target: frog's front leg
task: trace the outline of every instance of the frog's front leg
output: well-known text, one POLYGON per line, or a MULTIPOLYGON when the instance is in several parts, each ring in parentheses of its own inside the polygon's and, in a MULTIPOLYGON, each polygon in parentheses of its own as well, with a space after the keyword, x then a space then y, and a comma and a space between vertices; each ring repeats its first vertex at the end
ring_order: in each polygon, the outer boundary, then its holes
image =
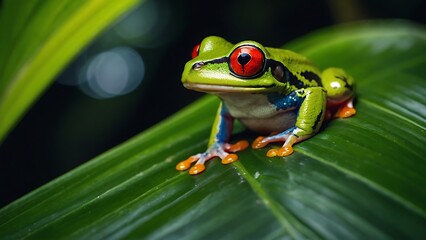
POLYGON ((181 171, 186 170, 190 168, 189 173, 192 175, 199 174, 205 170, 205 163, 209 160, 213 158, 218 157, 222 160, 222 164, 227 164, 237 161, 238 157, 235 152, 243 150, 249 146, 248 142, 244 140, 238 142, 234 144, 229 144, 228 142, 230 138, 233 127, 234 118, 230 115, 228 109, 221 103, 219 107, 211 133, 208 148, 204 153, 200 153, 192 156, 185 160, 177 164, 176 169, 181 171), (195 161, 195 165, 191 167, 191 166, 195 161))
POLYGON ((267 137, 260 136, 252 143, 252 147, 256 149, 262 148, 268 144, 274 142, 284 142, 283 146, 279 149, 272 149, 267 152, 267 157, 282 156, 280 157, 287 156, 293 153, 293 144, 304 140, 314 135, 320 128, 325 115, 326 99, 326 93, 324 89, 320 87, 313 87, 309 88, 294 91, 293 93, 276 102, 277 107, 280 108, 280 101, 289 108, 298 108, 297 117, 295 126, 277 134, 273 134, 267 137), (289 102, 294 104, 289 106, 289 102))

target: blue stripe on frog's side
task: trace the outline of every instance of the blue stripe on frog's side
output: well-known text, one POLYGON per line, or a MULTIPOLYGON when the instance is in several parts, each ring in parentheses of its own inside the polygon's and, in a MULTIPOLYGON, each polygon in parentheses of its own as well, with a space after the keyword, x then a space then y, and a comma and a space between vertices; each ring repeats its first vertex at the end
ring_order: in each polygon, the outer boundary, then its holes
POLYGON ((267 95, 268 101, 276 107, 276 110, 282 110, 293 109, 298 107, 302 104, 303 100, 303 98, 299 96, 298 96, 296 92, 293 92, 288 95, 284 96, 278 93, 272 93, 267 95))
POLYGON ((232 131, 234 118, 230 115, 228 108, 222 103, 221 103, 217 112, 215 121, 214 122, 211 133, 211 137, 209 141, 209 146, 213 144, 214 143, 223 143, 228 142, 232 131))

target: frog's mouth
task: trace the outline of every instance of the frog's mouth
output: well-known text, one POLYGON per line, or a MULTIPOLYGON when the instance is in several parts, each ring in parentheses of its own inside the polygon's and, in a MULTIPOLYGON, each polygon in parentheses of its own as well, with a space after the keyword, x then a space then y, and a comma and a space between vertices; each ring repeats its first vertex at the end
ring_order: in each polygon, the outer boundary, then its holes
POLYGON ((187 83, 183 83, 183 84, 185 88, 193 90, 202 92, 215 93, 233 93, 231 92, 240 93, 259 93, 268 92, 272 90, 272 86, 268 87, 255 87, 243 86, 245 87, 237 86, 216 85, 210 84, 205 84, 195 83, 185 82, 187 83))

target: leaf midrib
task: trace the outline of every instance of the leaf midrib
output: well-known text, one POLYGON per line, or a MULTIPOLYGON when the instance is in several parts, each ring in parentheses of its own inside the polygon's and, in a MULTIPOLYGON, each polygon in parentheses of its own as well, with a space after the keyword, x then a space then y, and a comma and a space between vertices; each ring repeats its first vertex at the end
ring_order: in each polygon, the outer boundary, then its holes
POLYGON ((299 220, 287 209, 283 206, 278 203, 265 191, 259 183, 245 168, 242 162, 238 161, 233 164, 233 165, 240 174, 247 182, 255 193, 260 199, 264 204, 267 209, 272 213, 284 229, 286 229, 293 239, 297 239, 301 237, 300 234, 309 239, 320 239, 320 237, 314 232, 299 220))

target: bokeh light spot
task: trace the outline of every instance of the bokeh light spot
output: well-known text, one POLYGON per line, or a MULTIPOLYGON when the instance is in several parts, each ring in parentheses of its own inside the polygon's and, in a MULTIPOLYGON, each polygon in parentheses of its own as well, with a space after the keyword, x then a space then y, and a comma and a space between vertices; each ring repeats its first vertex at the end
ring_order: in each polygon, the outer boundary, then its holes
POLYGON ((100 99, 114 97, 126 94, 137 88, 142 81, 145 72, 145 68, 143 60, 137 52, 130 48, 124 47, 118 47, 98 54, 88 62, 88 64, 80 75, 80 77, 84 78, 84 84, 80 85, 80 88, 87 94, 92 97, 100 99))

